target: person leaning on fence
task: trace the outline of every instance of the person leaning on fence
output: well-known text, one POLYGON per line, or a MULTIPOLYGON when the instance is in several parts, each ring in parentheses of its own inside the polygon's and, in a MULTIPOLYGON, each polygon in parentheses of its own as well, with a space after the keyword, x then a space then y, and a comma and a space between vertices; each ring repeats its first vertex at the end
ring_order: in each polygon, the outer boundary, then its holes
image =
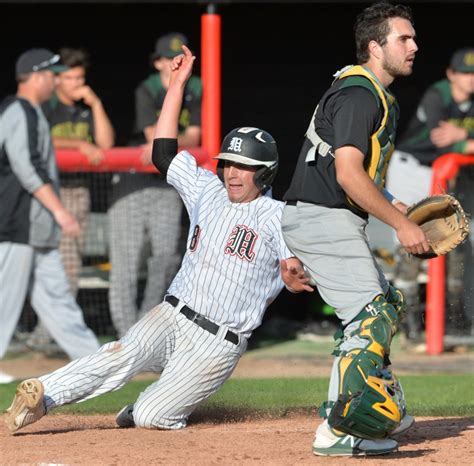
MULTIPOLYGON (((165 181, 161 175, 153 174, 116 174, 113 179, 112 188, 112 204, 109 211, 110 258, 111 264, 109 301, 112 320, 119 336, 123 336, 130 327, 149 309, 157 305, 162 299, 165 291, 179 264, 180 259, 179 246, 181 228, 182 202, 178 195, 165 181), (140 261, 146 244, 145 238, 150 241, 150 255, 147 259, 147 280, 141 307, 137 309, 137 296, 140 261)), ((170 33, 159 38, 154 51, 150 58, 155 72, 138 86, 135 93, 136 116, 134 145, 143 144, 143 162, 150 165, 151 149, 155 122, 162 108, 170 77, 170 61, 181 52, 181 46, 187 43, 186 37, 179 33, 170 33)), ((191 148, 199 146, 201 133, 201 96, 202 90, 201 79, 192 75, 185 88, 185 95, 179 117, 178 146, 191 148)))
MULTIPOLYGON (((4 356, 20 315, 29 287, 31 304, 53 337, 72 359, 88 354, 96 350, 99 345, 92 331, 85 324, 82 313, 72 294, 60 256, 58 246, 61 233, 77 238, 81 230, 77 221, 60 201, 58 173, 48 124, 39 105, 50 98, 55 88, 55 73, 64 71, 68 68, 61 64, 59 56, 46 49, 30 49, 21 55, 16 62, 17 94, 5 98, 0 107, 0 316, 0 358, 4 356)), ((3 382, 9 381, 5 376, 3 382)))
MULTIPOLYGON (((111 148, 114 144, 114 130, 100 98, 86 82, 86 74, 89 67, 89 54, 83 49, 63 47, 60 51, 61 60, 69 69, 59 74, 55 95, 48 101, 43 104, 42 109, 50 125, 53 142, 55 149, 75 149, 84 154, 92 165, 98 164, 104 158, 103 150, 111 148)), ((60 251, 71 286, 74 295, 78 292, 78 281, 81 265, 81 249, 84 243, 84 236, 90 205, 90 194, 87 181, 82 174, 61 173, 61 199, 66 206, 77 218, 81 226, 82 233, 77 240, 63 237, 60 244, 60 251)))
MULTIPOLYGON (((439 156, 450 152, 468 154, 474 154, 474 47, 457 50, 452 56, 449 66, 446 71, 446 78, 433 84, 425 91, 415 113, 409 122, 407 129, 398 142, 387 172, 387 189, 396 197, 407 204, 412 204, 430 195, 432 176, 432 164, 439 156)), ((474 284, 467 281, 473 280, 472 263, 473 259, 470 245, 467 241, 462 247, 452 252, 447 259, 447 272, 448 310, 447 331, 466 324, 462 308, 463 287, 468 292, 474 289, 474 284), (466 282, 463 286, 463 261, 465 269, 464 274, 466 282)), ((405 332, 409 339, 417 339, 422 331, 421 306, 419 299, 417 278, 421 268, 422 261, 401 252, 396 269, 395 285, 404 292, 407 302, 407 315, 405 332)), ((457 197, 467 212, 474 214, 474 167, 462 168, 456 182, 457 197)), ((463 304, 469 314, 468 318, 472 318, 472 301, 463 304)))

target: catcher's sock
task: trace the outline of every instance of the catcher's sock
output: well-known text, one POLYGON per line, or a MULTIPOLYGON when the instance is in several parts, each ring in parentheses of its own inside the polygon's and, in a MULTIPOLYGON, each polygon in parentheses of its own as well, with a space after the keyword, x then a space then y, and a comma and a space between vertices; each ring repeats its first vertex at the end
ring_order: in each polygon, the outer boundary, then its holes
POLYGON ((396 441, 392 439, 376 439, 372 440, 359 438, 351 435, 335 433, 326 420, 317 429, 315 439, 313 443, 313 454, 320 456, 352 456, 381 455, 390 453, 398 450, 398 445, 396 441))
POLYGON ((11 405, 7 410, 7 414, 5 418, 5 422, 10 431, 14 432, 28 425, 37 421, 45 415, 46 411, 44 404, 44 388, 41 382, 37 379, 28 379, 18 384, 15 396, 11 405))
POLYGON ((119 412, 116 417, 116 424, 120 427, 124 428, 131 427, 135 427, 135 423, 133 417, 133 410, 134 406, 135 405, 131 404, 122 408, 119 412))
POLYGON ((400 435, 405 432, 412 427, 415 422, 415 418, 411 415, 405 414, 402 419, 399 426, 390 433, 390 436, 396 436, 400 435))

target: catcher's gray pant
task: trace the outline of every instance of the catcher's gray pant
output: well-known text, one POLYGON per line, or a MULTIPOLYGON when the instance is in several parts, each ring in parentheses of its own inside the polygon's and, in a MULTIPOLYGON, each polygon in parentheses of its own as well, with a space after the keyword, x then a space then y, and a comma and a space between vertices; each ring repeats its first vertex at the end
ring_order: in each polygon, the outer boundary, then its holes
POLYGON ((179 312, 182 307, 181 302, 175 307, 164 301, 149 312, 118 341, 106 344, 95 353, 72 362, 50 374, 40 377, 44 386, 47 411, 65 404, 82 401, 120 388, 135 375, 144 371, 162 372, 160 378, 140 394, 134 405, 133 416, 137 427, 171 429, 185 428, 188 417, 201 402, 216 392, 230 376, 247 346, 247 340, 241 337, 237 345, 226 340, 227 327, 221 326, 216 336, 203 329, 179 312))
POLYGON ((371 251, 365 230, 367 225, 366 221, 346 209, 333 209, 299 201, 296 206, 286 204, 282 218, 282 230, 284 239, 288 247, 304 265, 312 280, 316 285, 323 300, 334 308, 339 319, 346 325, 369 303, 378 295, 388 291, 389 285, 371 251))
POLYGON ((75 301, 70 291, 69 284, 57 249, 34 248, 27 245, 8 242, 0 242, 0 358, 4 356, 20 316, 28 289, 31 288, 31 304, 53 337, 68 355, 72 359, 86 355, 96 351, 99 346, 98 342, 94 334, 85 324, 81 310, 75 301))
POLYGON ((109 210, 110 259, 111 265, 109 299, 111 318, 119 336, 123 336, 130 327, 146 312, 162 301, 166 290, 179 265, 181 258, 178 252, 181 218, 182 202, 176 191, 170 187, 152 187, 131 193, 118 200, 109 210), (140 310, 137 309, 137 285, 141 254, 146 235, 150 238, 152 256, 148 258, 148 274, 144 298, 140 310))

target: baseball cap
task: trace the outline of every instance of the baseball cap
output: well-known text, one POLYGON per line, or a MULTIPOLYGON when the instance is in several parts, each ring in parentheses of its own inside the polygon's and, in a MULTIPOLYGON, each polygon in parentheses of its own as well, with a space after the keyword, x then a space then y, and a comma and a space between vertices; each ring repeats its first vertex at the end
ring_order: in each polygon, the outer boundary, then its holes
POLYGON ((464 73, 474 73, 474 48, 470 47, 461 49, 455 52, 451 58, 450 67, 453 71, 464 73))
POLYGON ((60 55, 54 53, 47 49, 41 48, 34 48, 26 51, 17 59, 16 66, 16 74, 17 76, 34 72, 49 70, 58 73, 65 71, 69 69, 67 66, 60 63, 60 55))
POLYGON ((162 36, 157 40, 153 54, 151 56, 152 61, 161 57, 169 58, 173 58, 181 53, 182 53, 182 45, 188 45, 187 37, 180 33, 174 32, 162 36))

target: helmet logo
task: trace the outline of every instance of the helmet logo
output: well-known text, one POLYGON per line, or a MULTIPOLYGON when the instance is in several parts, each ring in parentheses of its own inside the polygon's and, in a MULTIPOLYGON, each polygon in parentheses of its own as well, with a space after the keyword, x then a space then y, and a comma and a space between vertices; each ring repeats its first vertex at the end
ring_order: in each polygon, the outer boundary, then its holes
POLYGON ((242 150, 242 145, 243 141, 242 139, 237 137, 233 137, 230 142, 229 146, 227 150, 229 150, 240 153, 242 150))
POLYGON ((265 143, 266 142, 263 138, 262 136, 263 134, 261 130, 255 137, 255 138, 261 142, 265 143))

